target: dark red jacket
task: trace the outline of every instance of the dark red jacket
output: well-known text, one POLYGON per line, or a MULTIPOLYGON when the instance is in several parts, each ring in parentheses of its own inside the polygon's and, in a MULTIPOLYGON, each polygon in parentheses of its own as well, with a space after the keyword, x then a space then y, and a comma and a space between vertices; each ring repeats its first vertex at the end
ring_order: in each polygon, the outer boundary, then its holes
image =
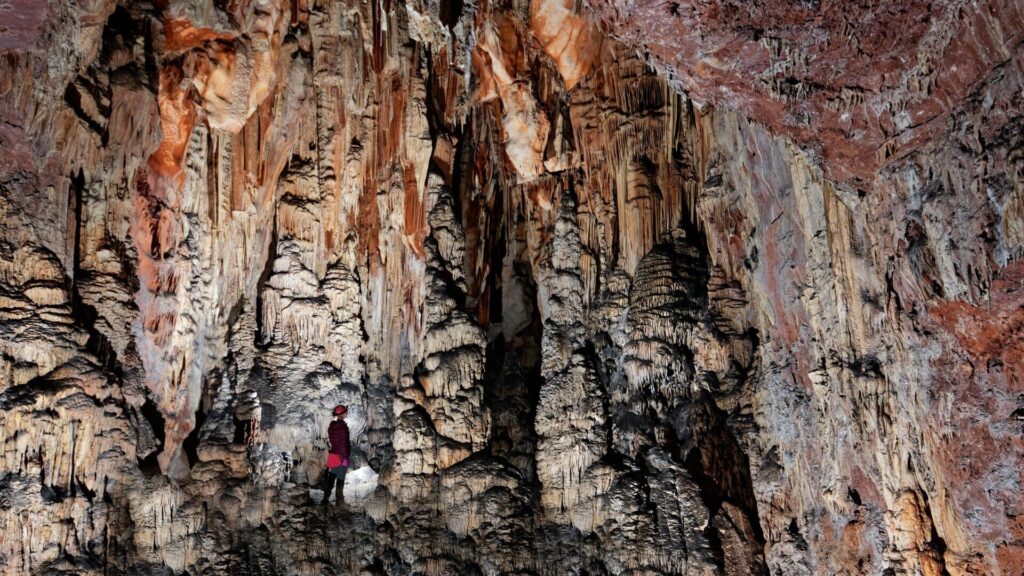
POLYGON ((328 435, 330 446, 329 452, 339 455, 343 460, 348 459, 350 450, 349 429, 346 423, 340 420, 335 420, 330 423, 328 430, 328 435))

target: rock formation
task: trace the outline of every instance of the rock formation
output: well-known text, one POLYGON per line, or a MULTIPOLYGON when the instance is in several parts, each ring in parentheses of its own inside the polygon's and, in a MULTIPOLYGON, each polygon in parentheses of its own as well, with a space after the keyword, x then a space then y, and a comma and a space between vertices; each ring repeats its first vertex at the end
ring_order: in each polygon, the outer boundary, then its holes
POLYGON ((457 0, 0 0, 0 574, 724 575, 1024 575, 1024 6, 1014 0, 870 2, 524 0, 492 3, 457 0), (347 404, 354 447, 342 506, 317 507, 331 407, 347 404))

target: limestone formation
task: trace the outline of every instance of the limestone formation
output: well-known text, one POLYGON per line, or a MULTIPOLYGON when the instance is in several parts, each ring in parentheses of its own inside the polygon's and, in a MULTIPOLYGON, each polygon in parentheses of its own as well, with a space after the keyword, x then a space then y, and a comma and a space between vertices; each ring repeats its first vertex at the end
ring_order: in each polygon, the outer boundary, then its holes
POLYGON ((1020 575, 1024 570, 1024 10, 1015 0, 876 2, 519 0, 514 2, 307 0, 0 0, 0 574, 717 575, 1020 575), (346 404, 353 448, 341 505, 319 507, 331 407, 346 404))

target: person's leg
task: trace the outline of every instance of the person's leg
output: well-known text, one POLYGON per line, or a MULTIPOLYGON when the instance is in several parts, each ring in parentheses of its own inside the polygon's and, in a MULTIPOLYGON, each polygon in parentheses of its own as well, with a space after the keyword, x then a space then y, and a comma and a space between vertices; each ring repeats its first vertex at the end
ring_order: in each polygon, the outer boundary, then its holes
POLYGON ((324 493, 324 497, 321 503, 326 505, 328 502, 335 483, 336 475, 329 469, 324 472, 321 482, 321 487, 324 493))
POLYGON ((344 494, 343 494, 345 479, 347 472, 347 466, 342 466, 334 469, 333 471, 337 479, 337 502, 341 503, 344 502, 344 494))

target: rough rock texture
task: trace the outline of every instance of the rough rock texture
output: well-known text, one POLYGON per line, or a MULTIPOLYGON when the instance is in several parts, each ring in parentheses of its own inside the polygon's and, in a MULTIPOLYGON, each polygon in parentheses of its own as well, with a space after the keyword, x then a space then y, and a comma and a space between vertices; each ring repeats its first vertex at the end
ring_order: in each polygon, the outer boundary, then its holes
POLYGON ((602 20, 614 36, 643 51, 681 89, 700 102, 733 108, 787 136, 819 157, 827 174, 840 181, 868 188, 880 168, 907 158, 925 143, 949 131, 948 119, 956 114, 965 99, 985 92, 995 76, 1020 75, 1020 47, 1024 37, 1024 9, 1017 0, 869 2, 838 0, 787 1, 693 0, 592 0, 594 18, 602 20))
POLYGON ((1019 2, 686 2, 247 0, 0 0, 0 574, 611 574, 1018 575, 1024 573, 1024 12, 1019 2), (354 448, 341 507, 317 508, 331 406, 347 403, 354 448))

